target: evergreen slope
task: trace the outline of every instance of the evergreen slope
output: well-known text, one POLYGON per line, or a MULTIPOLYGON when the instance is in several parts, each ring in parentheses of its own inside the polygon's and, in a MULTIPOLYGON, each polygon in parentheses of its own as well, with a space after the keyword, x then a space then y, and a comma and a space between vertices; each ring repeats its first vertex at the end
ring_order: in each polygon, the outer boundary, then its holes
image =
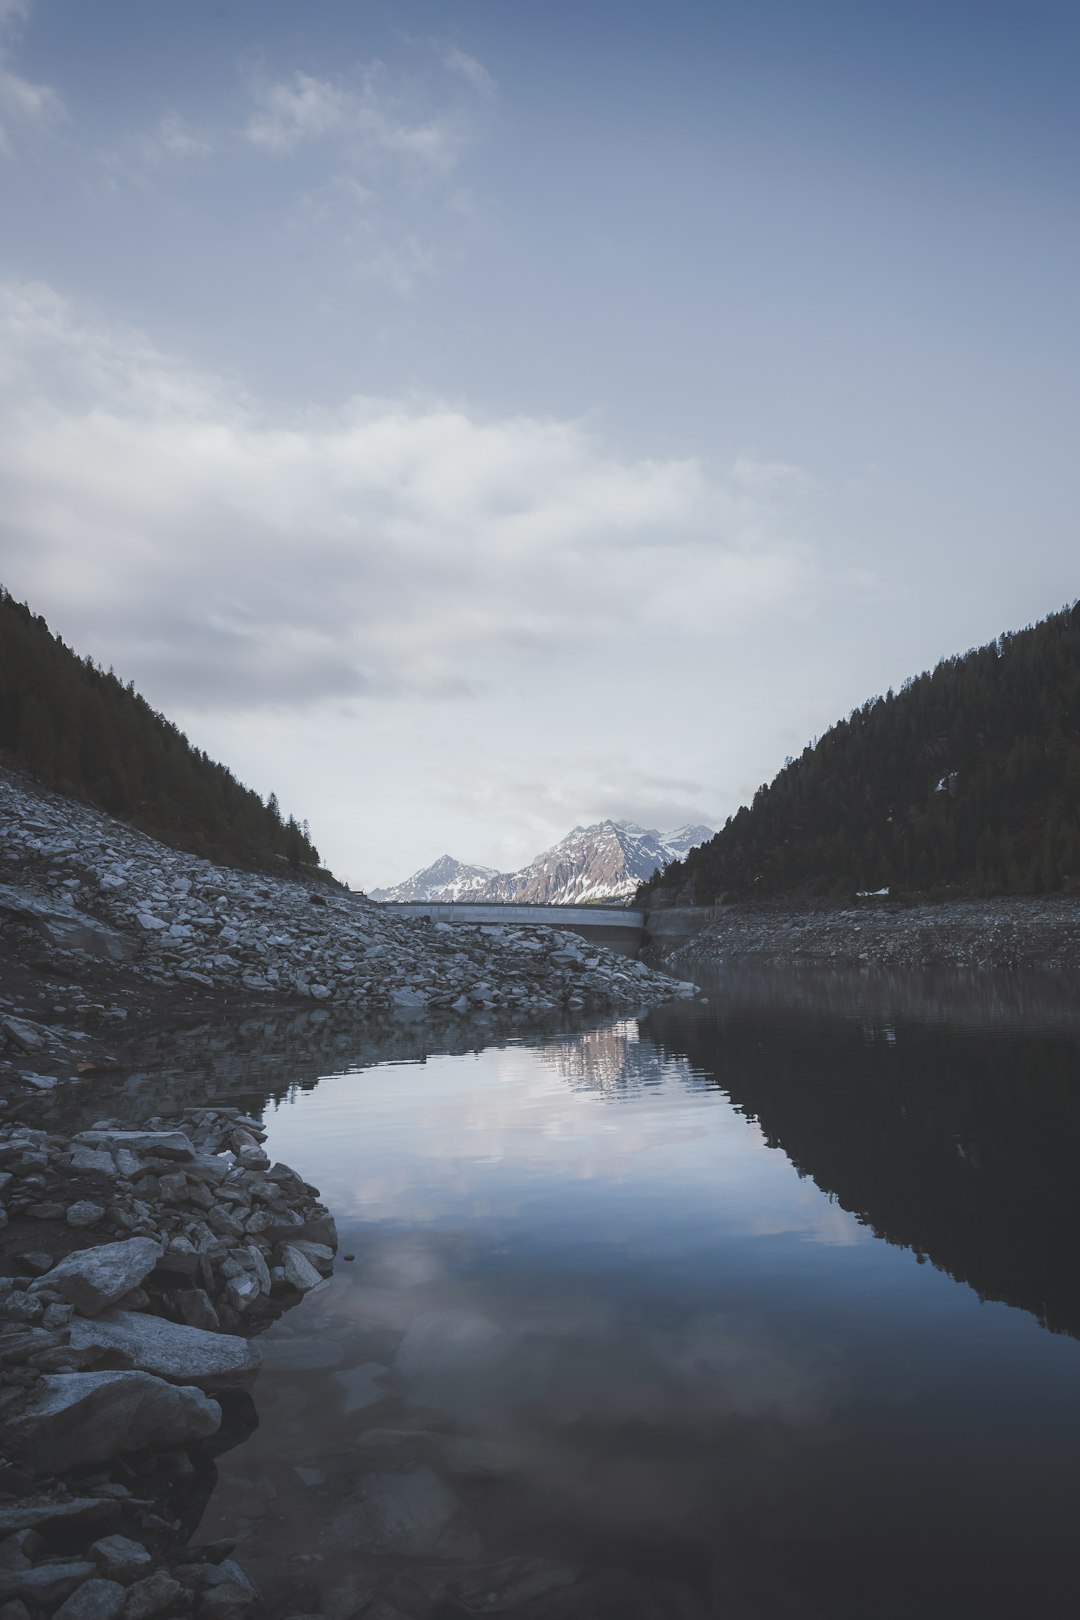
POLYGON ((293 867, 318 865, 318 853, 303 827, 282 817, 274 794, 266 804, 222 766, 191 745, 176 726, 155 711, 134 689, 87 658, 81 659, 36 616, 0 586, 0 749, 51 787, 96 806, 181 849, 231 865, 279 870, 284 859, 293 867))
POLYGON ((868 701, 782 769, 716 836, 638 891, 700 903, 761 895, 832 894, 879 890, 988 894, 1080 890, 1080 603, 1037 624, 946 661, 887 695, 868 701))

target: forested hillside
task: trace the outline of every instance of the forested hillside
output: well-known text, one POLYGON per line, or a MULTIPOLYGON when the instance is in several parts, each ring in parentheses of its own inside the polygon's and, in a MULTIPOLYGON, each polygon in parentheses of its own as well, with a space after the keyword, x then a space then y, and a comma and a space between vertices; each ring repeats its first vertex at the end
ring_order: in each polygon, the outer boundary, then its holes
POLYGON ((710 840, 639 890, 704 904, 722 896, 848 894, 888 887, 895 892, 978 894, 1080 891, 1080 605, 1074 604, 1038 624, 941 663, 895 692, 868 701, 790 763, 710 840))
POLYGON ((318 854, 304 827, 283 818, 273 795, 266 804, 222 766, 191 745, 177 727, 155 711, 133 688, 71 650, 44 622, 0 586, 0 757, 29 769, 45 784, 106 810, 173 846, 232 865, 280 870, 284 861, 294 868, 318 866, 318 854))

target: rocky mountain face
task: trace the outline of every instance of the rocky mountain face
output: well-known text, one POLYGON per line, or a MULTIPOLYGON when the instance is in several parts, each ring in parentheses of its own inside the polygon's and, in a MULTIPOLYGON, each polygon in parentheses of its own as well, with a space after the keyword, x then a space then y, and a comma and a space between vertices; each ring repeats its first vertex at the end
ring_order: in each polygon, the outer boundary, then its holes
POLYGON ((376 901, 401 903, 408 902, 452 901, 472 898, 492 880, 500 876, 495 869, 461 863, 448 854, 444 854, 428 867, 415 873, 405 881, 389 888, 369 890, 369 898, 376 901))
POLYGON ((459 900, 553 904, 570 904, 608 899, 625 900, 635 893, 638 884, 714 835, 706 825, 689 825, 664 834, 626 821, 607 820, 587 827, 579 827, 516 873, 496 873, 484 868, 465 866, 448 855, 394 888, 372 891, 372 899, 402 902, 449 902, 459 900))

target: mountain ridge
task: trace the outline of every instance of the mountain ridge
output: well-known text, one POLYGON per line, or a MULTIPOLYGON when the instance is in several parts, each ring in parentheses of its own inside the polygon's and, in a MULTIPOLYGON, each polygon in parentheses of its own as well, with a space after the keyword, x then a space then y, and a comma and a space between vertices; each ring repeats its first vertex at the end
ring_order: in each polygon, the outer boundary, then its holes
POLYGON ((369 898, 385 903, 446 903, 465 899, 475 902, 553 904, 583 903, 630 899, 642 882, 713 834, 705 825, 688 824, 666 833, 628 821, 608 819, 594 824, 574 827, 570 833, 516 872, 500 873, 484 867, 466 865, 446 854, 397 885, 369 890, 369 898))

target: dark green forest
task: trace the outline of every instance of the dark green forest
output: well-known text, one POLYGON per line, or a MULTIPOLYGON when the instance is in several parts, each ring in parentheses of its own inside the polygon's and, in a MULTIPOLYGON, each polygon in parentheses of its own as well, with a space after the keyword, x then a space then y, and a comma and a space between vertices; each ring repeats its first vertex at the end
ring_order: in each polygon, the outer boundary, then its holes
POLYGON ((950 659, 854 711, 793 760, 708 842, 643 885, 638 898, 657 895, 697 904, 762 896, 828 896, 889 888, 893 894, 970 895, 1080 891, 1080 604, 1074 604, 1035 625, 950 659))
POLYGON ((79 656, 50 631, 47 622, 0 587, 0 758, 25 768, 48 786, 107 811, 172 846, 230 865, 271 870, 317 868, 319 857, 305 827, 283 817, 273 794, 266 804, 222 766, 191 745, 181 731, 114 674, 79 656))

